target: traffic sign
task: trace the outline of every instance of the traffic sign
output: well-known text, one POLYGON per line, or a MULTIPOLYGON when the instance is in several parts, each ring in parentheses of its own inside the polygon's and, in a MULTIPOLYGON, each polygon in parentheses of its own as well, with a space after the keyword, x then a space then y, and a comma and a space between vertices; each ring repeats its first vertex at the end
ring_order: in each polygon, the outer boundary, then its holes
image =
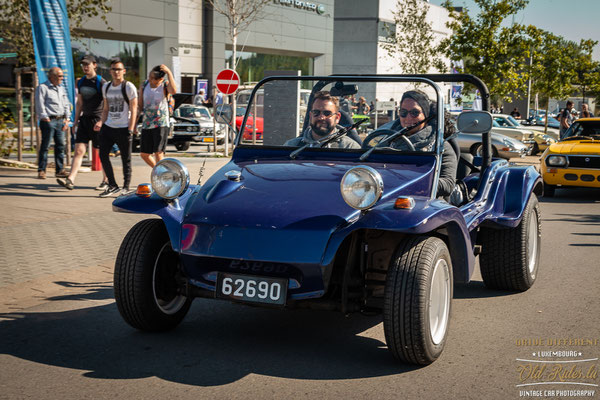
POLYGON ((224 69, 218 73, 216 80, 216 85, 219 91, 227 95, 235 93, 239 87, 240 83, 240 79, 238 74, 234 70, 230 69, 224 69))

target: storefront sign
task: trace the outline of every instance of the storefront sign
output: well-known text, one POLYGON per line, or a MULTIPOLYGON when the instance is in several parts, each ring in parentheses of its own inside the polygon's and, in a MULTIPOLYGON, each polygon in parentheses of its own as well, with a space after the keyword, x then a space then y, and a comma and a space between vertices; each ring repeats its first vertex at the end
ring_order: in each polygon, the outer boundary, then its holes
POLYGON ((325 6, 322 4, 317 4, 312 2, 299 0, 274 0, 275 3, 309 11, 313 11, 321 15, 325 13, 325 6))

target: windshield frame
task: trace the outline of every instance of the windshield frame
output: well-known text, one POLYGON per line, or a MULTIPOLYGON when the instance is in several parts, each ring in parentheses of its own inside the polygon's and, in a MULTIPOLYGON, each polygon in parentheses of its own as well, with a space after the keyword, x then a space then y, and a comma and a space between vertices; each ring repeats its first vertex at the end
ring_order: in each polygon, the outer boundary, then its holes
MULTIPOLYGON (((245 126, 249 117, 249 113, 259 91, 264 90, 264 85, 273 81, 308 81, 314 83, 311 92, 307 106, 307 110, 304 119, 306 121, 308 117, 308 109, 312 101, 316 86, 320 83, 325 83, 321 88, 336 82, 361 83, 375 83, 379 82, 402 83, 416 83, 425 84, 434 89, 437 115, 435 118, 437 130, 434 134, 436 141, 433 151, 429 152, 425 152, 419 151, 420 154, 435 154, 439 155, 443 150, 444 114, 444 108, 442 92, 438 85, 434 81, 422 76, 378 75, 332 75, 330 76, 276 76, 268 77, 262 80, 252 89, 249 100, 246 106, 246 112, 241 126, 245 126)), ((242 142, 242 136, 239 130, 236 135, 235 145, 242 147, 259 147, 266 148, 270 147, 283 148, 287 146, 260 146, 242 142)), ((335 149, 338 150, 350 151, 360 154, 364 153, 366 149, 335 149)), ((399 154, 410 154, 415 152, 403 152, 399 154)), ((317 148, 310 148, 308 151, 319 149, 317 148)), ((386 148, 382 148, 377 150, 382 152, 386 148)), ((399 153, 396 149, 391 152, 399 153)))

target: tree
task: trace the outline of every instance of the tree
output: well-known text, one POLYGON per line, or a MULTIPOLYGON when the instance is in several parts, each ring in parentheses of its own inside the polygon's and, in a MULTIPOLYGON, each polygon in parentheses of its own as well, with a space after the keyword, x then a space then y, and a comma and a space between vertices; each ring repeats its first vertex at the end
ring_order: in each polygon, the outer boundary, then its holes
POLYGON ((523 37, 524 27, 518 24, 513 24, 509 26, 502 26, 502 22, 508 17, 515 14, 528 4, 528 0, 474 0, 480 10, 477 16, 471 17, 467 8, 460 12, 456 11, 451 0, 447 0, 444 5, 450 13, 451 20, 446 24, 453 32, 452 36, 441 41, 439 50, 454 62, 463 62, 464 72, 476 75, 484 81, 492 94, 497 95, 508 100, 512 94, 523 88, 527 78, 525 72, 529 55, 529 50, 523 37))
POLYGON ((575 47, 575 53, 572 59, 576 75, 575 80, 573 83, 581 87, 583 100, 585 103, 586 89, 588 89, 595 85, 595 81, 597 78, 597 74, 593 73, 599 68, 600 63, 592 59, 593 48, 599 43, 591 39, 585 40, 582 39, 579 45, 575 47))
MULTIPOLYGON (((33 42, 29 5, 28 0, 2 0, 0 3, 0 37, 4 37, 4 44, 8 45, 8 50, 17 53, 17 66, 30 66, 35 65, 33 42)), ((112 7, 107 4, 109 0, 67 0, 66 4, 70 22, 69 26, 70 30, 71 38, 75 39, 83 36, 82 29, 85 22, 94 17, 99 16, 107 25, 106 14, 111 11, 112 7)))
POLYGON ((387 51, 389 56, 396 59, 403 73, 410 74, 427 73, 432 67, 440 71, 447 70, 434 44, 434 36, 431 23, 426 19, 430 6, 422 0, 397 0, 396 11, 392 12, 395 27, 392 31, 386 24, 387 36, 387 41, 382 44, 382 48, 387 51))
POLYGON ((572 92, 576 74, 574 66, 573 58, 577 51, 577 46, 573 41, 568 41, 561 37, 540 29, 530 25, 527 29, 527 42, 531 49, 531 57, 532 63, 530 67, 530 72, 532 79, 534 92, 538 92, 546 101, 546 115, 548 115, 550 98, 556 98, 563 99, 569 96, 572 92))

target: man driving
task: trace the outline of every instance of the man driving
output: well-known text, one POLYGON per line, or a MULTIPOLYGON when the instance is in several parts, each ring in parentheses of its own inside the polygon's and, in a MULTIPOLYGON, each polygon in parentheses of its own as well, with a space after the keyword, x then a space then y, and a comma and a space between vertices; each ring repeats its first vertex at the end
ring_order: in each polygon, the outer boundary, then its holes
MULTIPOLYGON (((408 131, 405 135, 414 147, 414 151, 433 151, 435 142, 435 133, 432 127, 424 122, 420 123, 429 117, 431 110, 431 102, 425 93, 417 90, 413 90, 404 93, 400 103, 399 119, 392 126, 392 130, 397 130, 417 124, 414 128, 408 131)), ((440 177, 437 192, 438 197, 445 197, 450 195, 454 189, 458 162, 457 157, 452 147, 448 141, 444 141, 444 147, 442 155, 440 177)), ((400 138, 392 143, 390 147, 409 151, 412 150, 406 142, 400 138)))
MULTIPOLYGON (((319 140, 336 132, 342 126, 338 127, 341 115, 339 109, 339 101, 337 97, 331 96, 328 91, 320 91, 315 94, 310 113, 310 123, 308 128, 304 131, 303 135, 289 140, 283 145, 288 146, 299 146, 307 144, 317 146, 319 140)), ((328 143, 323 147, 334 148, 358 149, 360 146, 357 142, 345 136, 343 136, 335 140, 328 143)))

